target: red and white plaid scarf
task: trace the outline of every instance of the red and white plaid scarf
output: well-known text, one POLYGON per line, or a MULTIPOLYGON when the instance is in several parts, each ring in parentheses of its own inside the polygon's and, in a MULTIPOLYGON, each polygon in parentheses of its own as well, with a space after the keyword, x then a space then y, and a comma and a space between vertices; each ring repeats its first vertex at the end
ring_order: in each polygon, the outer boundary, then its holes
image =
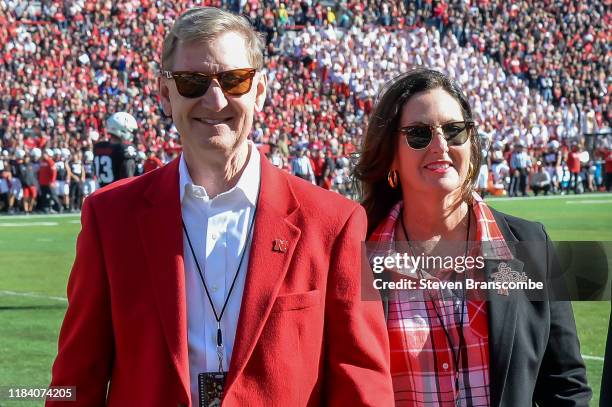
MULTIPOLYGON (((389 302, 389 312, 387 326, 390 340, 391 364, 396 406, 454 406, 457 399, 461 406, 490 406, 487 302, 471 300, 457 302, 435 299, 437 312, 430 297, 424 298, 425 290, 412 290, 408 292, 393 292, 389 302), (456 367, 453 351, 457 352, 459 341, 459 328, 461 320, 463 312, 463 345, 460 352, 459 367, 459 395, 456 391, 455 382, 456 367), (448 342, 445 327, 452 340, 452 344, 448 342), (439 323, 444 320, 444 327, 439 323)), ((508 258, 511 254, 489 208, 475 192, 472 210, 477 224, 475 240, 479 242, 489 242, 486 246, 492 250, 485 258, 508 258)), ((392 209, 387 218, 380 223, 370 238, 370 242, 378 242, 371 255, 388 255, 394 251, 395 228, 404 203, 399 202, 392 209)))

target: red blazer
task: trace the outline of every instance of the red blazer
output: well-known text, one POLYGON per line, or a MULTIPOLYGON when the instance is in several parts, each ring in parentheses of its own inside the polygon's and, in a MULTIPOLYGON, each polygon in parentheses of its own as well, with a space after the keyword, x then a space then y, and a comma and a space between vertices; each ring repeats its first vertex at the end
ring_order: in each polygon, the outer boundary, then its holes
MULTIPOLYGON (((389 368, 388 340, 381 303, 361 300, 360 243, 365 237, 366 221, 363 209, 355 203, 282 172, 262 158, 262 180, 246 282, 225 392, 224 406, 393 406, 393 393, 389 368), (285 252, 274 250, 276 238, 289 241, 285 252)), ((85 199, 82 215, 82 229, 77 242, 77 254, 68 284, 68 307, 59 338, 58 353, 52 372, 52 386, 76 386, 76 402, 47 402, 47 406, 190 406, 187 327, 178 159, 166 166, 139 177, 117 182, 85 199)))

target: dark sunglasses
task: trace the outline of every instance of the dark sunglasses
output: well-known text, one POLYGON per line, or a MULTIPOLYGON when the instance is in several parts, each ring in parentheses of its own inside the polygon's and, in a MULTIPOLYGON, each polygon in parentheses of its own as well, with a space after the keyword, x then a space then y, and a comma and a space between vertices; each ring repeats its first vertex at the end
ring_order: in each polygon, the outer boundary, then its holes
POLYGON ((224 93, 233 96, 240 96, 249 92, 252 86, 254 76, 257 70, 253 68, 243 68, 220 72, 215 74, 207 74, 199 72, 183 71, 161 71, 162 76, 168 79, 174 79, 179 94, 184 97, 189 98, 197 98, 203 96, 207 91, 213 79, 216 79, 224 93))
POLYGON ((470 133, 475 127, 474 121, 458 121, 446 123, 442 125, 419 125, 402 127, 398 130, 405 138, 407 144, 412 148, 416 150, 420 150, 428 147, 432 140, 435 129, 441 127, 443 135, 449 146, 457 146, 462 145, 468 140, 470 133))

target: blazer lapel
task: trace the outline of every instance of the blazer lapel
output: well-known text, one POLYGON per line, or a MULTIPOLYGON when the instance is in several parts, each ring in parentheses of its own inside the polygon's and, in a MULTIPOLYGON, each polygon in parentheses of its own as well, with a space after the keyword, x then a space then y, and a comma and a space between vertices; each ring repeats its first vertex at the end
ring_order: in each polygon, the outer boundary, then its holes
MULTIPOLYGON (((490 379, 491 399, 491 406, 495 407, 501 404, 507 375, 513 348, 517 315, 518 295, 517 291, 509 291, 507 295, 502 295, 496 290, 488 290, 489 310, 488 314, 489 330, 490 379)), ((510 230, 504 218, 497 211, 492 211, 498 226, 509 246, 518 241, 510 230)), ((510 259, 497 260, 485 260, 485 274, 488 281, 493 281, 491 274, 499 271, 498 265, 510 259)))
POLYGON ((232 385, 243 370, 258 340, 285 276, 295 248, 300 238, 301 232, 291 221, 291 215, 300 207, 291 190, 287 177, 262 158, 261 167, 261 185, 249 259, 249 264, 236 334, 225 391, 226 395, 231 391, 232 385))
POLYGON ((183 390, 182 399, 189 400, 190 394, 187 331, 187 324, 183 254, 183 238, 181 226, 181 212, 179 191, 178 158, 159 170, 156 178, 152 180, 144 196, 149 205, 142 212, 138 220, 141 238, 146 256, 145 261, 151 273, 155 298, 171 360, 183 390))
MULTIPOLYGON (((517 303, 514 292, 510 291, 508 296, 501 295, 495 290, 489 290, 488 294, 489 306, 488 318, 489 326, 490 381, 491 397, 491 406, 499 406, 504 389, 507 374, 513 347, 517 313, 516 311, 517 303)), ((488 281, 491 281, 491 274, 497 271, 498 261, 485 261, 485 273, 488 281)))

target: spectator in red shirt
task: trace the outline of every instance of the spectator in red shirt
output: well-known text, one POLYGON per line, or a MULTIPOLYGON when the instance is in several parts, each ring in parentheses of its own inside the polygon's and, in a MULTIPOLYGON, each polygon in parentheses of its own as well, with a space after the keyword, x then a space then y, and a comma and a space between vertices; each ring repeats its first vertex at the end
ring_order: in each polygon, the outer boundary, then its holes
POLYGON ((566 192, 568 192, 570 187, 573 187, 574 193, 577 193, 578 189, 578 175, 580 172, 581 167, 580 158, 580 149, 577 144, 573 144, 569 153, 568 154, 567 164, 570 175, 570 179, 566 187, 566 192))
POLYGON ((157 157, 157 151, 152 149, 148 149, 147 152, 147 159, 145 160, 143 165, 144 173, 146 173, 161 167, 164 165, 162 161, 157 157))
POLYGON ((348 139, 343 137, 341 140, 343 148, 343 155, 345 156, 349 156, 355 152, 356 152, 356 148, 354 144, 348 139))
POLYGON ((44 212, 49 213, 63 212, 63 207, 56 193, 55 188, 57 173, 55 163, 52 158, 53 153, 52 150, 46 149, 42 153, 42 157, 39 163, 40 167, 38 177, 41 195, 41 207, 44 212), (55 205, 55 209, 50 206, 55 205))
POLYGON ((311 151, 311 163, 313 170, 315 178, 316 185, 321 186, 323 185, 323 176, 325 163, 325 159, 320 152, 319 148, 315 146, 311 151))

